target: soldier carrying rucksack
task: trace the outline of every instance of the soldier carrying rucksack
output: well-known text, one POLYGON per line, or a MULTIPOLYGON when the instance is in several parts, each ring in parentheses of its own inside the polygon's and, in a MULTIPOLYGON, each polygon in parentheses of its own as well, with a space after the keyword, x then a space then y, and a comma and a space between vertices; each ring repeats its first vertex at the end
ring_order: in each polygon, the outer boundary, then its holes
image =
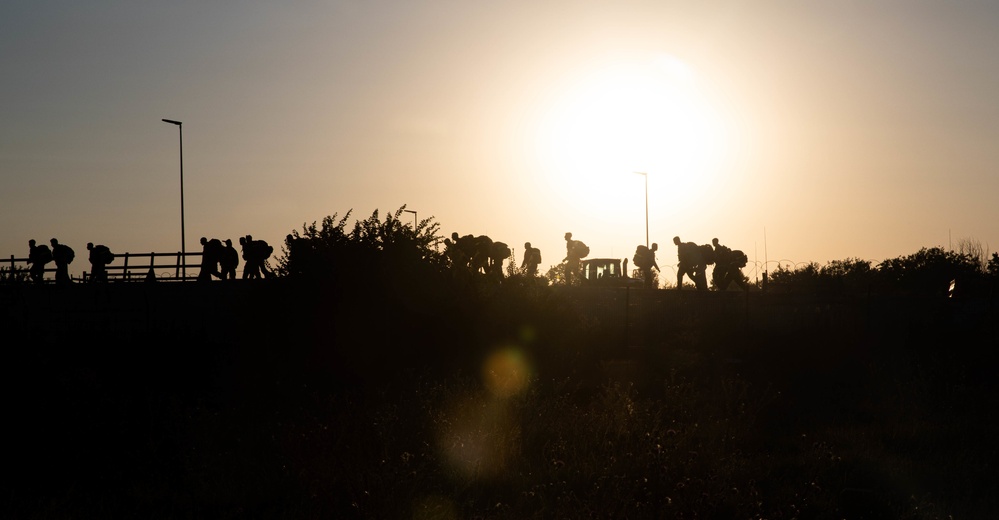
POLYGON ((220 254, 219 263, 221 276, 223 280, 228 279, 233 281, 236 277, 236 269, 239 263, 239 254, 232 245, 231 239, 224 240, 225 245, 220 254))
POLYGON ((498 278, 502 279, 503 275, 502 269, 504 261, 511 256, 512 252, 506 243, 499 241, 495 241, 490 244, 489 255, 489 260, 487 269, 487 273, 498 278))
POLYGON ((540 249, 532 247, 531 242, 526 242, 524 245, 525 249, 524 254, 523 261, 520 268, 529 276, 536 276, 538 267, 542 260, 540 249))
POLYGON ((106 266, 114 260, 114 255, 108 247, 104 245, 95 245, 91 242, 88 242, 87 247, 89 254, 89 258, 92 268, 90 280, 92 283, 99 282, 106 282, 108 279, 106 266))
POLYGON ((56 265, 56 283, 62 285, 73 283, 72 282, 68 272, 68 265, 73 261, 75 254, 72 248, 64 244, 60 244, 56 238, 52 238, 50 242, 52 246, 52 257, 56 265))
POLYGON ((642 245, 637 246, 635 254, 633 258, 633 262, 641 271, 646 285, 650 287, 654 287, 654 275, 651 269, 660 270, 655 257, 655 253, 659 246, 654 242, 651 247, 652 248, 642 245))
POLYGON ((587 245, 581 241, 572 239, 572 232, 567 232, 564 237, 566 241, 567 256, 564 260, 565 264, 565 275, 566 285, 572 285, 573 277, 580 271, 580 260, 589 255, 589 249, 587 245))
POLYGON ((31 265, 29 272, 30 277, 34 283, 43 283, 44 279, 44 273, 45 265, 53 260, 52 253, 47 245, 36 245, 36 240, 32 239, 29 242, 29 252, 28 261, 31 265))
POLYGON ((714 246, 715 262, 712 277, 714 284, 719 291, 725 291, 733 281, 743 290, 747 290, 741 269, 747 265, 748 261, 747 255, 742 250, 734 250, 719 244, 718 238, 712 238, 712 245, 714 246))
MULTIPOLYGON (((672 239, 678 250, 677 289, 682 289, 684 276, 688 275, 694 283, 698 291, 707 291, 706 273, 705 273, 708 263, 704 257, 706 252, 704 248, 693 242, 682 242, 678 235, 672 239)), ((706 247, 710 250, 710 245, 706 247)))
POLYGON ((239 239, 242 249, 242 256, 244 260, 244 266, 243 279, 251 278, 270 277, 274 274, 266 268, 266 259, 270 257, 273 251, 273 247, 263 240, 253 240, 252 235, 247 235, 239 239))
POLYGON ((219 263, 223 254, 224 247, 219 239, 215 238, 209 240, 205 237, 201 237, 200 242, 203 247, 201 267, 197 280, 202 282, 207 281, 211 281, 212 276, 221 279, 222 275, 219 270, 219 263))

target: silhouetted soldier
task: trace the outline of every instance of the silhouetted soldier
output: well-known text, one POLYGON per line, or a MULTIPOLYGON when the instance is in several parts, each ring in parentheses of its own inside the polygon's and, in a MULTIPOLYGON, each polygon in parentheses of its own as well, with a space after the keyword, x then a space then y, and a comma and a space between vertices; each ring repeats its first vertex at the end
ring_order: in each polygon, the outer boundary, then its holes
POLYGON ((200 242, 203 247, 201 269, 197 279, 199 281, 210 281, 212 276, 222 279, 222 276, 218 269, 218 266, 224 249, 220 241, 214 238, 209 240, 205 237, 201 237, 200 242))
POLYGON ((573 277, 579 272, 580 266, 580 260, 589 254, 589 248, 581 241, 573 240, 571 231, 565 234, 567 254, 565 260, 565 273, 566 285, 572 285, 573 277))
POLYGON ((274 274, 268 269, 266 260, 270 257, 273 251, 273 247, 263 240, 253 240, 252 235, 246 235, 247 242, 251 250, 254 261, 257 265, 257 270, 266 278, 270 278, 274 274))
POLYGON ((232 280, 236 279, 236 269, 239 263, 239 254, 232 245, 231 238, 224 241, 225 245, 222 249, 220 255, 219 263, 221 271, 221 278, 224 280, 232 280))
POLYGON ((451 238, 444 238, 445 250, 445 256, 449 261, 452 268, 460 266, 467 263, 464 259, 464 255, 458 247, 457 244, 458 236, 456 232, 452 232, 451 238))
POLYGON ((687 275, 694 281, 695 285, 698 290, 707 290, 706 273, 706 263, 703 254, 703 249, 695 243, 691 242, 681 242, 681 238, 677 236, 672 239, 678 250, 677 289, 682 289, 683 276, 687 275))
POLYGON ((650 248, 643 245, 637 246, 633 261, 636 266, 641 270, 646 286, 650 287, 654 287, 654 277, 651 269, 660 270, 655 257, 655 253, 658 249, 658 245, 654 242, 650 248))
POLYGON ((503 261, 510 257, 512 253, 508 245, 500 241, 490 243, 489 264, 487 269, 488 273, 501 279, 503 278, 503 261))
POLYGON ((242 278, 245 279, 253 279, 260 278, 260 271, 253 259, 252 247, 246 237, 240 237, 239 242, 241 246, 242 257, 244 261, 244 266, 242 278))
POLYGON ((471 256, 470 265, 472 271, 488 274, 490 269, 493 242, 491 238, 485 235, 480 235, 473 238, 473 251, 471 256))
POLYGON ((715 265, 713 272, 712 278, 715 285, 719 291, 725 291, 733 281, 743 290, 747 290, 742 274, 741 268, 745 266, 748 261, 748 257, 740 250, 732 250, 726 246, 720 245, 717 238, 712 238, 712 244, 714 247, 715 265))
POLYGON ((243 279, 257 279, 262 276, 269 277, 273 275, 266 267, 266 260, 271 254, 274 249, 262 240, 253 240, 252 235, 247 235, 239 239, 242 247, 242 257, 244 261, 244 266, 243 279))
POLYGON ((525 271, 527 275, 532 277, 537 275, 537 269, 542 260, 540 249, 532 247, 531 242, 526 242, 524 245, 525 249, 521 269, 525 271))
POLYGON ((471 235, 459 236, 457 232, 452 232, 450 240, 445 239, 446 253, 451 261, 453 267, 457 267, 470 268, 475 251, 475 238, 471 235))
POLYGON ((88 242, 87 247, 89 254, 89 260, 92 267, 90 281, 95 283, 98 282, 107 282, 108 278, 106 266, 114 260, 114 255, 106 245, 99 245, 95 246, 92 242, 88 242))
POLYGON ((36 245, 36 240, 32 239, 29 242, 29 252, 28 261, 31 265, 29 272, 30 277, 34 283, 44 283, 44 273, 45 265, 53 260, 52 253, 48 246, 44 245, 36 245))
POLYGON ((52 246, 52 257, 56 265, 56 283, 62 285, 71 284, 72 282, 68 272, 68 266, 73 260, 75 256, 75 252, 69 246, 59 243, 56 238, 52 238, 50 242, 52 246))

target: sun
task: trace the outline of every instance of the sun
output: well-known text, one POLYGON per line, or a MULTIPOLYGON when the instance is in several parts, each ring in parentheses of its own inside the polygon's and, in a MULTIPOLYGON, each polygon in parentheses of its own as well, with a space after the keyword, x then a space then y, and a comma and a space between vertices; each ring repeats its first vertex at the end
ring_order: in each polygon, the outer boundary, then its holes
POLYGON ((619 184, 623 176, 642 171, 673 193, 686 193, 686 200, 710 189, 727 147, 727 132, 721 118, 706 97, 690 67, 672 56, 659 56, 654 59, 622 61, 600 65, 566 81, 543 114, 534 140, 536 153, 546 174, 569 196, 587 205, 612 203, 613 186, 619 184))

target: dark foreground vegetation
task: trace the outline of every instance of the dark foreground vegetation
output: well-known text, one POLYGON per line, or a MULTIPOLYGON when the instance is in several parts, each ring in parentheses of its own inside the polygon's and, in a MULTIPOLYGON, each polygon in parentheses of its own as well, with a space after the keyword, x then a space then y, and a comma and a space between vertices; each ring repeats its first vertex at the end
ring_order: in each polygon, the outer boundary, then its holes
POLYGON ((933 275, 933 291, 897 291, 831 282, 833 273, 798 273, 813 282, 796 286, 791 272, 775 277, 781 292, 708 292, 551 286, 517 274, 502 280, 447 269, 426 241, 385 241, 385 227, 346 235, 333 219, 292 239, 315 254, 283 267, 282 278, 202 284, 0 285, 4 333, 5 517, 26 518, 771 518, 990 518, 999 507, 996 357, 999 331, 993 286, 982 284, 958 296, 945 290, 949 273, 933 275))
POLYGON ((625 295, 609 291, 555 290, 517 277, 501 285, 443 285, 431 292, 374 282, 299 285, 288 279, 211 284, 9 287, 2 291, 7 327, 4 400, 6 444, 4 515, 22 518, 84 517, 207 518, 839 518, 985 518, 997 509, 996 308, 990 300, 839 301, 781 296, 638 290, 625 295), (623 326, 612 309, 622 302, 632 307, 623 326))

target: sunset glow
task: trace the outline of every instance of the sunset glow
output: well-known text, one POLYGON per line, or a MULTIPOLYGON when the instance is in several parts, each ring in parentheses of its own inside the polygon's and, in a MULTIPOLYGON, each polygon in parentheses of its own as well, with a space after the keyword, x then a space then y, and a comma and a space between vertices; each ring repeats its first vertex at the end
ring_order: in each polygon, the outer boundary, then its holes
MULTIPOLYGON (((331 214, 391 212, 403 205, 441 223, 442 231, 481 234, 512 244, 517 255, 528 240, 543 251, 542 273, 564 258, 564 233, 571 231, 599 256, 629 257, 646 238, 666 245, 675 234, 703 244, 715 237, 759 260, 827 261, 851 257, 881 260, 966 237, 997 245, 994 165, 999 161, 992 93, 999 75, 995 7, 987 3, 956 10, 932 3, 908 6, 903 18, 896 3, 847 7, 781 2, 760 6, 647 3, 457 5, 437 2, 383 5, 319 3, 280 9, 255 1, 232 11, 172 4, 103 11, 52 1, 53 8, 16 7, 8 10, 0 55, 5 77, 0 93, 10 104, 0 134, 1 205, 12 230, 0 238, 0 253, 22 257, 29 239, 59 238, 80 253, 87 242, 104 243, 116 251, 171 253, 181 250, 178 132, 160 119, 183 120, 186 248, 195 252, 200 236, 234 239, 248 233, 277 245, 288 232, 331 214)), ((675 252, 664 246, 659 262, 674 262, 675 252)), ((81 261, 69 267, 76 277, 88 266, 81 261)))

